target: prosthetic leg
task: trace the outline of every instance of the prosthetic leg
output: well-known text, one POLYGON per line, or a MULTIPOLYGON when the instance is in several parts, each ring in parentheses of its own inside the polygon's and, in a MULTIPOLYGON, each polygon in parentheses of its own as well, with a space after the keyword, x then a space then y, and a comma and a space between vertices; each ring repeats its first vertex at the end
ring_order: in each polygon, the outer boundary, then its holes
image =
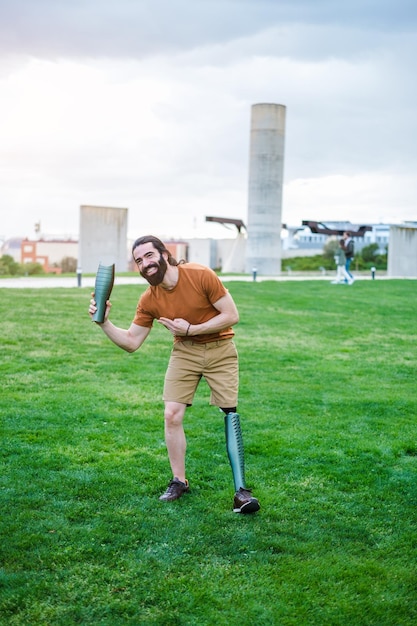
POLYGON ((92 317, 92 321, 100 323, 104 322, 106 307, 106 303, 110 296, 113 287, 115 275, 115 264, 107 266, 103 265, 100 262, 95 281, 95 293, 94 297, 96 302, 97 309, 92 317))
POLYGON ((231 465, 233 475, 235 490, 237 491, 241 488, 245 488, 244 465, 244 451, 242 434, 241 430, 239 413, 230 412, 225 415, 225 424, 226 444, 229 461, 231 465))
POLYGON ((221 409, 226 413, 225 418, 225 424, 226 444, 228 456, 232 470, 235 489, 234 506, 233 511, 239 513, 252 513, 258 511, 260 507, 258 500, 251 495, 251 491, 247 489, 245 485, 244 464, 244 449, 239 414, 231 410, 221 409))

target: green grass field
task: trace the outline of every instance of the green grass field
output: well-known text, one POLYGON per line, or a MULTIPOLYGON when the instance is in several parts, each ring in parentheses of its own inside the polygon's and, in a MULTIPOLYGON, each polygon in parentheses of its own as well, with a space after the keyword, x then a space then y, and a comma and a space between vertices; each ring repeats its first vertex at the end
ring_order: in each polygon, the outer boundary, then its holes
MULTIPOLYGON (((90 289, 0 289, 1 333, 0 624, 29 626, 216 625, 396 626, 417 624, 417 332, 417 281, 358 281, 351 287, 307 280, 299 282, 230 282, 228 286, 242 314, 235 333, 241 361, 240 411, 244 436, 247 482, 261 502, 261 512, 244 517, 232 513, 233 483, 225 449, 223 418, 218 410, 208 405, 208 388, 202 382, 193 407, 187 411, 185 424, 188 441, 187 466, 191 492, 175 503, 165 504, 157 500, 171 476, 163 436, 162 383, 171 345, 169 332, 157 325, 141 350, 130 356, 112 345, 87 316, 90 289)), ((117 286, 112 293, 112 320, 123 327, 129 326, 142 286, 117 286)))

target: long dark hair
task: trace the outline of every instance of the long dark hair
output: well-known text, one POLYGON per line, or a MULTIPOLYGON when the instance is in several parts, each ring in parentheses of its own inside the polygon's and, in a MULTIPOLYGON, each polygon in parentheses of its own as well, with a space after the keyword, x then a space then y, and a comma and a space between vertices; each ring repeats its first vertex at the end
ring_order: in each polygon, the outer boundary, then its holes
POLYGON ((181 263, 185 263, 182 261, 178 262, 172 255, 161 240, 154 236, 150 235, 146 235, 139 238, 134 241, 132 248, 132 256, 135 249, 139 246, 148 243, 152 243, 155 249, 159 251, 160 254, 167 253, 168 257, 167 261, 171 266, 175 266, 181 263))

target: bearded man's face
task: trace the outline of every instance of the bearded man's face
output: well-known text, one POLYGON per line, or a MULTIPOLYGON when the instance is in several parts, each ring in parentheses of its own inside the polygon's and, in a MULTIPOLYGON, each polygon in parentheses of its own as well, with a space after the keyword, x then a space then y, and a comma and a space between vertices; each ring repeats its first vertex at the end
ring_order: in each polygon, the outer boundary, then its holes
POLYGON ((138 267, 140 273, 143 278, 145 278, 150 285, 155 286, 159 285, 163 281, 167 268, 167 263, 164 258, 163 255, 156 250, 150 242, 137 247, 134 251, 134 259, 138 267))
POLYGON ((139 272, 147 280, 150 285, 155 286, 159 285, 163 281, 165 274, 167 270, 167 264, 162 254, 159 254, 159 261, 153 261, 139 272))

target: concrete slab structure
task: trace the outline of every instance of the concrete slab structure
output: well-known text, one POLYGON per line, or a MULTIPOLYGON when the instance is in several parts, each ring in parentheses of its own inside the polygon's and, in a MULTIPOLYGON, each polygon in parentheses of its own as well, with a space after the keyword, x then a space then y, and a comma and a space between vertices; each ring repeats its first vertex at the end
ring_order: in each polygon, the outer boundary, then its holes
POLYGON ((246 254, 246 272, 250 273, 256 268, 258 275, 277 275, 281 270, 281 255, 282 199, 286 109, 284 105, 264 103, 253 105, 251 111, 251 124, 247 228, 248 234, 246 254))
POLYGON ((108 265, 115 263, 116 272, 125 272, 128 268, 127 231, 128 208, 121 208, 81 205, 80 214, 79 266, 84 273, 96 272, 99 264, 108 265))
POLYGON ((417 223, 412 223, 406 223, 402 225, 391 225, 390 229, 388 255, 388 277, 417 278, 417 223))

